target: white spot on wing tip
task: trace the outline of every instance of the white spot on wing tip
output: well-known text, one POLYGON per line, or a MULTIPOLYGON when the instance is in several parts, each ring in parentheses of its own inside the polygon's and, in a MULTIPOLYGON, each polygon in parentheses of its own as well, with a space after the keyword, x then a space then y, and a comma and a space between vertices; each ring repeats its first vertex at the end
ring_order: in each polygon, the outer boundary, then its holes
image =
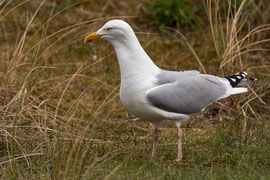
POLYGON ((247 73, 244 71, 243 72, 243 73, 246 77, 247 73))
POLYGON ((241 79, 241 76, 239 75, 235 76, 238 78, 236 79, 241 79))
POLYGON ((236 82, 236 79, 232 78, 229 78, 234 82, 236 82))

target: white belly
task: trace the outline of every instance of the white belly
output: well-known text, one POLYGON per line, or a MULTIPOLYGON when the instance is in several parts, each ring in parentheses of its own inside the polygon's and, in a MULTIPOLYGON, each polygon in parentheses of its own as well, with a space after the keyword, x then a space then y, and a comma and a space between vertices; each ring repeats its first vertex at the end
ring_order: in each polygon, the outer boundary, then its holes
POLYGON ((120 97, 121 101, 126 109, 131 113, 140 118, 151 122, 154 123, 154 124, 164 120, 177 120, 184 121, 189 119, 189 116, 187 115, 165 111, 161 109, 157 108, 153 106, 146 100, 145 95, 146 91, 152 88, 157 86, 156 81, 150 78, 148 79, 144 78, 144 80, 135 82, 132 84, 125 84, 125 82, 121 82, 120 95, 120 97))

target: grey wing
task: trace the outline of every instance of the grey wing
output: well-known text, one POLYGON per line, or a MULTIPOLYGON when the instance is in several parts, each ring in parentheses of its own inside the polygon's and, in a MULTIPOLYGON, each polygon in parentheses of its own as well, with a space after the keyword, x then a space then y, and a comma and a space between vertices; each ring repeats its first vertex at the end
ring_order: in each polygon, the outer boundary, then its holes
POLYGON ((168 72, 165 72, 157 77, 158 79, 162 79, 161 77, 167 77, 167 83, 163 80, 163 84, 147 91, 146 95, 146 99, 153 105, 161 109, 171 112, 179 113, 184 114, 189 114, 199 112, 207 106, 217 100, 226 96, 226 85, 222 82, 221 78, 213 76, 196 73, 193 73, 186 71, 182 72, 175 72, 172 74, 168 72))

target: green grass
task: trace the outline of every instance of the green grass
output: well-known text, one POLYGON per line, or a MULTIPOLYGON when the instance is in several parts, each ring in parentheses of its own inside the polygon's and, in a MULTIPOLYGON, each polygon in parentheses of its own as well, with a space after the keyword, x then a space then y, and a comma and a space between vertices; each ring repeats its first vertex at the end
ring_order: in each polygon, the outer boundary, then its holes
MULTIPOLYGON (((188 29, 171 29, 162 35, 150 33, 156 30, 149 24, 143 23, 145 1, 132 1, 128 2, 118 1, 63 1, 28 1, 16 2, 4 0, 0 4, 0 135, 0 179, 269 179, 270 157, 270 123, 269 115, 270 111, 269 50, 269 25, 260 26, 268 21, 268 15, 262 16, 257 9, 265 14, 270 12, 263 4, 250 1, 246 2, 249 8, 247 20, 241 13, 233 12, 239 19, 234 26, 232 16, 217 10, 218 4, 213 0, 211 9, 208 2, 204 4, 208 14, 197 18, 202 20, 202 26, 192 31, 188 29), (176 129, 171 127, 161 129, 156 159, 150 161, 153 137, 151 124, 136 118, 126 112, 119 99, 120 72, 112 45, 102 40, 85 45, 83 41, 85 35, 96 30, 112 16, 118 16, 129 22, 137 33, 139 40, 152 59, 162 68, 172 70, 185 70, 194 69, 221 76, 245 70, 252 76, 257 77, 258 81, 250 85, 249 93, 231 97, 213 104, 203 112, 193 115, 190 121, 183 125, 183 160, 179 163, 175 162, 177 147, 176 129), (248 33, 258 26, 254 34, 248 33), (208 18, 212 23, 204 24, 208 18), (245 20, 246 24, 240 26, 245 20)), ((202 6, 203 2, 196 5, 202 6)))
POLYGON ((206 136, 202 137, 198 136, 194 137, 189 137, 189 141, 185 142, 183 151, 184 157, 183 161, 180 164, 174 161, 176 153, 176 139, 173 130, 166 130, 167 137, 166 138, 166 144, 164 144, 164 135, 161 135, 162 139, 158 148, 158 158, 150 162, 149 160, 149 156, 151 152, 151 139, 147 141, 132 142, 124 146, 123 149, 114 156, 109 157, 109 160, 104 161, 93 168, 89 175, 93 177, 103 177, 109 174, 113 180, 115 178, 125 179, 129 177, 132 179, 140 179, 147 178, 154 179, 158 178, 163 179, 178 179, 177 177, 184 179, 202 179, 228 179, 232 178, 237 179, 249 179, 261 177, 262 178, 270 175, 268 171, 269 163, 269 148, 265 148, 268 143, 258 143, 254 142, 253 145, 247 148, 247 144, 237 141, 230 133, 226 132, 220 133, 222 129, 218 128, 219 131, 209 132, 206 136), (115 169, 118 171, 114 173, 115 169))
MULTIPOLYGON (((31 157, 30 162, 35 164, 39 164, 39 166, 28 165, 23 159, 16 161, 18 177, 24 178, 28 178, 36 174, 36 179, 40 175, 44 175, 48 177, 57 177, 59 172, 60 179, 74 176, 77 180, 79 173, 79 164, 85 162, 83 172, 84 179, 94 178, 98 179, 106 177, 113 179, 124 179, 128 178, 133 179, 143 179, 145 178, 154 179, 158 178, 163 179, 199 179, 256 179, 259 177, 263 179, 268 179, 270 175, 268 170, 270 165, 269 156, 269 133, 255 132, 247 143, 230 132, 224 131, 224 127, 218 127, 212 128, 201 134, 201 130, 192 130, 184 131, 187 140, 184 140, 183 153, 184 157, 180 164, 175 161, 177 146, 174 128, 162 129, 158 150, 157 159, 150 161, 152 142, 151 132, 147 132, 136 129, 139 127, 148 128, 143 122, 130 122, 128 123, 116 122, 114 127, 111 128, 108 134, 108 126, 103 125, 96 130, 104 132, 95 134, 97 141, 90 141, 86 139, 79 143, 72 156, 71 162, 66 175, 62 172, 66 167, 69 155, 75 143, 76 139, 65 141, 62 138, 55 142, 56 145, 50 150, 45 151, 36 159, 31 157), (46 174, 51 171, 52 174, 46 174), (33 171, 30 174, 29 170, 33 171)), ((9 177, 12 173, 6 169, 4 177, 9 177)))

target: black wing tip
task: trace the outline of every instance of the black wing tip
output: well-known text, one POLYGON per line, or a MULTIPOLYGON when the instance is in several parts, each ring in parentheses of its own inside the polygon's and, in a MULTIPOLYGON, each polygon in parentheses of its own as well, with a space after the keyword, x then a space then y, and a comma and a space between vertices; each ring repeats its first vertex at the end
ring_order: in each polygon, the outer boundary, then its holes
POLYGON ((258 79, 256 78, 249 78, 250 81, 256 81, 258 79))
MULTIPOLYGON (((230 83, 231 86, 234 87, 238 86, 238 85, 247 75, 248 74, 244 71, 240 72, 239 72, 233 75, 225 77, 230 83)), ((256 78, 248 78, 244 80, 251 81, 255 81, 258 79, 256 78)))

